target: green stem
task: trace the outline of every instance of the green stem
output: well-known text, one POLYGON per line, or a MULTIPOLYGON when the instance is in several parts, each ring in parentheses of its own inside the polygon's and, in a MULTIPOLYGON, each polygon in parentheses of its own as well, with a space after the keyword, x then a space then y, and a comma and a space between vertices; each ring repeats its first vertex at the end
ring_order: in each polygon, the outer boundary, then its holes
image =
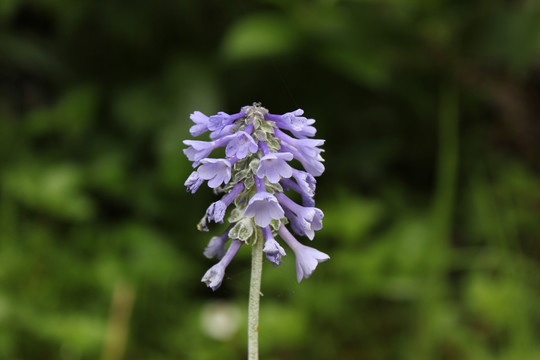
POLYGON ((262 253, 263 245, 263 241, 262 236, 257 236, 252 248, 252 258, 251 275, 248 312, 248 360, 259 360, 258 351, 258 336, 259 314, 259 308, 262 271, 263 251, 262 253))

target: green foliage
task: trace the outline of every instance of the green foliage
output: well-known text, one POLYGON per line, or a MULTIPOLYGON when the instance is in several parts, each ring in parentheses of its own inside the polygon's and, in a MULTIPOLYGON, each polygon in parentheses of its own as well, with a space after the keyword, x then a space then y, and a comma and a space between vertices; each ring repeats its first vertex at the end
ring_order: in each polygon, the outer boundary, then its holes
MULTIPOLYGON (((288 249, 279 268, 264 263, 260 321, 261 359, 457 359, 540 359, 540 221, 540 130, 538 123, 540 8, 535 1, 262 1, 249 2, 143 1, 40 1, 0 0, 0 325, 0 359, 196 359, 245 359, 250 250, 244 245, 228 269, 223 286, 213 294, 199 280, 214 262, 201 255, 207 241, 226 225, 210 226, 210 233, 199 233, 195 226, 215 197, 204 184, 195 197, 186 193, 182 184, 193 169, 183 155, 181 140, 189 137, 190 112, 234 112, 256 100, 278 114, 301 107, 317 121, 318 137, 325 139, 326 171, 317 183, 317 204, 325 213, 324 228, 316 234, 317 247, 331 256, 309 279, 296 283, 294 254, 288 249), (224 319, 234 330, 219 330, 224 319)), ((237 231, 252 231, 252 223, 237 231)))

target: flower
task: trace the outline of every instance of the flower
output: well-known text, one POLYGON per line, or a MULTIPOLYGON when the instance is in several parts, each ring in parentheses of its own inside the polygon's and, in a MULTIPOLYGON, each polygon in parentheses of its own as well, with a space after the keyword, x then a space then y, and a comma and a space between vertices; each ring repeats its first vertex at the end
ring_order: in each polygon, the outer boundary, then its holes
POLYGON ((198 111, 196 111, 190 115, 190 119, 196 124, 192 126, 191 126, 190 130, 189 130, 192 136, 198 136, 208 131, 209 120, 208 116, 207 116, 202 113, 198 111))
POLYGON ((284 213, 275 196, 267 192, 258 192, 250 199, 248 205, 245 210, 244 215, 248 217, 254 217, 255 223, 259 226, 263 228, 269 225, 272 219, 276 219, 278 220, 284 217, 284 213))
POLYGON ((218 223, 229 222, 227 230, 220 235, 212 237, 204 250, 204 256, 221 260, 206 272, 201 281, 215 291, 222 283, 226 269, 242 243, 253 244, 264 241, 262 249, 267 259, 276 266, 280 265, 286 253, 277 235, 295 252, 298 281, 311 275, 319 263, 328 259, 328 255, 298 242, 286 227, 287 222, 295 233, 313 240, 316 232, 322 229, 323 212, 315 206, 316 177, 321 175, 325 169, 322 156, 324 140, 310 138, 316 135, 315 120, 306 118, 302 109, 280 115, 272 114, 258 104, 241 108, 240 112, 230 115, 222 111, 209 117, 198 111, 192 113, 190 117, 194 124, 189 130, 192 135, 197 136, 209 131, 210 141, 185 140, 184 144, 189 146, 183 150, 195 169, 184 183, 190 193, 196 192, 205 180, 215 193, 224 195, 209 206, 197 227, 202 231, 209 231, 209 225, 213 222, 218 223), (301 198, 301 205, 296 203, 283 193, 285 191, 297 192, 301 198), (224 147, 223 158, 209 158, 213 151, 224 147), (294 159, 303 166, 303 170, 294 169, 289 162, 294 159), (228 239, 233 239, 228 248, 224 250, 228 239), (259 237, 262 232, 264 240, 259 237))
POLYGON ((300 235, 306 235, 311 241, 314 237, 314 231, 320 230, 322 227, 322 220, 324 216, 323 212, 319 209, 314 207, 304 207, 297 204, 285 195, 281 193, 275 195, 279 202, 285 209, 290 211, 288 218, 291 222, 296 233, 300 235))
POLYGON ((225 245, 229 238, 229 231, 232 226, 232 224, 225 232, 218 236, 212 237, 209 242, 203 253, 205 257, 209 258, 209 259, 213 258, 222 259, 225 254, 225 245))
POLYGON ((300 138, 311 137, 315 135, 316 129, 311 125, 315 123, 315 120, 306 118, 301 116, 305 112, 301 109, 298 109, 293 112, 286 113, 282 115, 278 115, 268 114, 265 116, 267 119, 275 121, 277 126, 283 129, 291 131, 296 137, 300 138))
POLYGON ((227 205, 221 200, 220 200, 211 204, 208 208, 206 212, 207 220, 222 223, 224 218, 226 209, 227 209, 227 205))
POLYGON ((243 183, 237 183, 230 192, 221 199, 215 202, 210 205, 206 212, 206 216, 209 221, 213 221, 217 223, 222 223, 227 208, 234 199, 239 196, 242 191, 243 191, 244 187, 243 183))
POLYGON ((265 238, 265 245, 263 251, 266 255, 267 259, 274 263, 276 266, 281 264, 281 257, 286 255, 285 251, 273 237, 271 229, 268 226, 262 229, 265 238))
POLYGON ((241 131, 236 133, 227 145, 226 150, 226 156, 230 158, 231 157, 235 157, 239 159, 243 159, 250 153, 255 153, 258 151, 258 147, 254 140, 246 131, 241 131))
POLYGON ((228 160, 222 159, 210 159, 209 158, 201 160, 202 165, 198 169, 197 171, 200 177, 205 180, 209 180, 207 185, 212 188, 215 188, 219 186, 223 183, 228 183, 231 178, 231 164, 228 160))
POLYGON ((190 146, 188 148, 183 150, 188 159, 196 164, 201 160, 205 158, 213 151, 215 147, 213 142, 202 141, 192 140, 184 140, 183 143, 190 146))
POLYGON ((282 224, 278 231, 278 232, 281 237, 294 252, 296 259, 297 282, 301 282, 302 278, 308 278, 317 267, 318 263, 326 261, 330 258, 327 254, 313 248, 304 245, 297 241, 292 234, 288 231, 286 227, 282 224))
POLYGON ((187 191, 192 193, 192 194, 196 192, 200 186, 204 181, 205 180, 201 179, 197 171, 193 171, 190 175, 184 184, 187 188, 187 191))
POLYGON ((282 131, 276 128, 275 133, 276 137, 288 145, 296 149, 303 157, 312 158, 317 158, 322 151, 325 151, 317 147, 323 145, 325 141, 320 139, 296 139, 288 135, 282 131))
POLYGON ((287 146, 282 144, 280 150, 289 152, 293 154, 294 158, 298 160, 304 166, 305 170, 313 176, 320 176, 324 172, 325 168, 321 161, 325 161, 319 154, 315 157, 306 157, 296 150, 287 146))
POLYGON ((214 291, 221 286, 222 281, 224 277, 226 268, 230 263, 236 254, 243 242, 237 240, 233 240, 230 245, 227 251, 221 260, 207 271, 201 280, 203 282, 214 291))
POLYGON ((260 163, 256 173, 257 177, 263 178, 265 175, 269 182, 274 183, 278 183, 281 178, 289 178, 293 175, 293 170, 289 164, 285 161, 289 161, 293 159, 293 155, 290 153, 284 152, 286 153, 270 153, 265 155, 260 159, 260 163))

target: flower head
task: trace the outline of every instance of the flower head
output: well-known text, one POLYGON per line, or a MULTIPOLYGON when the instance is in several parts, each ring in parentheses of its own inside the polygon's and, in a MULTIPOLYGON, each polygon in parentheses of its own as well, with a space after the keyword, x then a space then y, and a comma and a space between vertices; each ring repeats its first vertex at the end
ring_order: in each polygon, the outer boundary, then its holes
POLYGON ((284 224, 288 222, 296 234, 314 240, 315 232, 322 229, 323 212, 315 206, 316 177, 323 173, 324 168, 322 155, 324 140, 309 138, 315 135, 315 120, 304 117, 301 109, 281 115, 272 114, 258 104, 241 108, 240 112, 230 115, 224 112, 209 116, 196 111, 190 117, 194 124, 190 129, 192 136, 198 136, 209 131, 210 141, 189 140, 183 141, 188 147, 183 151, 196 169, 185 182, 188 191, 194 193, 205 180, 216 194, 224 194, 221 198, 210 205, 198 226, 199 230, 206 231, 212 222, 218 223, 229 222, 227 230, 219 236, 212 237, 204 251, 205 257, 221 259, 205 273, 201 280, 215 291, 222 283, 225 271, 241 244, 259 244, 264 241, 263 251, 267 259, 277 266, 281 263, 286 253, 277 235, 292 249, 295 255, 298 281, 311 275, 319 263, 328 259, 327 255, 313 248, 303 245, 294 238, 284 224), (301 195, 302 205, 295 203, 282 191, 292 191, 301 195), (224 148, 224 158, 208 158, 217 148, 224 148), (306 171, 294 169, 289 162, 296 159, 306 171), (232 241, 226 252, 225 245, 230 237, 232 241), (261 231, 265 239, 260 238, 261 231))

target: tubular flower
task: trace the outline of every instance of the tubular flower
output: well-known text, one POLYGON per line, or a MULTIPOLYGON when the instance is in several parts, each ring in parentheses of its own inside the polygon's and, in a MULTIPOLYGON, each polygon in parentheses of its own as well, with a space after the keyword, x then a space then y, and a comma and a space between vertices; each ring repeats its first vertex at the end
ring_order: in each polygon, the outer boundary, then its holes
POLYGON ((263 253, 277 267, 287 253, 275 238, 279 236, 295 254, 298 281, 311 275, 319 262, 329 259, 328 255, 298 242, 285 226, 289 223, 295 234, 313 239, 316 231, 322 229, 323 212, 315 206, 314 198, 316 183, 315 177, 320 176, 324 170, 321 146, 325 140, 309 139, 316 134, 315 120, 304 117, 301 109, 281 115, 270 114, 267 109, 256 103, 251 106, 244 106, 239 113, 231 115, 221 112, 211 116, 195 111, 190 117, 194 124, 190 129, 191 135, 196 136, 209 132, 210 141, 185 140, 184 144, 189 146, 183 151, 196 169, 185 182, 188 192, 195 193, 204 181, 217 193, 224 193, 221 199, 210 205, 198 226, 199 230, 207 231, 209 222, 223 223, 226 218, 229 224, 226 232, 211 238, 204 252, 205 257, 221 259, 218 263, 209 269, 201 280, 214 291, 220 287, 227 267, 243 243, 250 245, 258 241, 264 241, 263 253), (300 206, 283 193, 297 192, 303 200, 300 206), (211 158, 212 151, 224 147, 225 158, 211 158), (295 169, 288 163, 296 159, 304 169, 295 169), (226 252, 224 247, 229 238, 233 240, 226 252))

